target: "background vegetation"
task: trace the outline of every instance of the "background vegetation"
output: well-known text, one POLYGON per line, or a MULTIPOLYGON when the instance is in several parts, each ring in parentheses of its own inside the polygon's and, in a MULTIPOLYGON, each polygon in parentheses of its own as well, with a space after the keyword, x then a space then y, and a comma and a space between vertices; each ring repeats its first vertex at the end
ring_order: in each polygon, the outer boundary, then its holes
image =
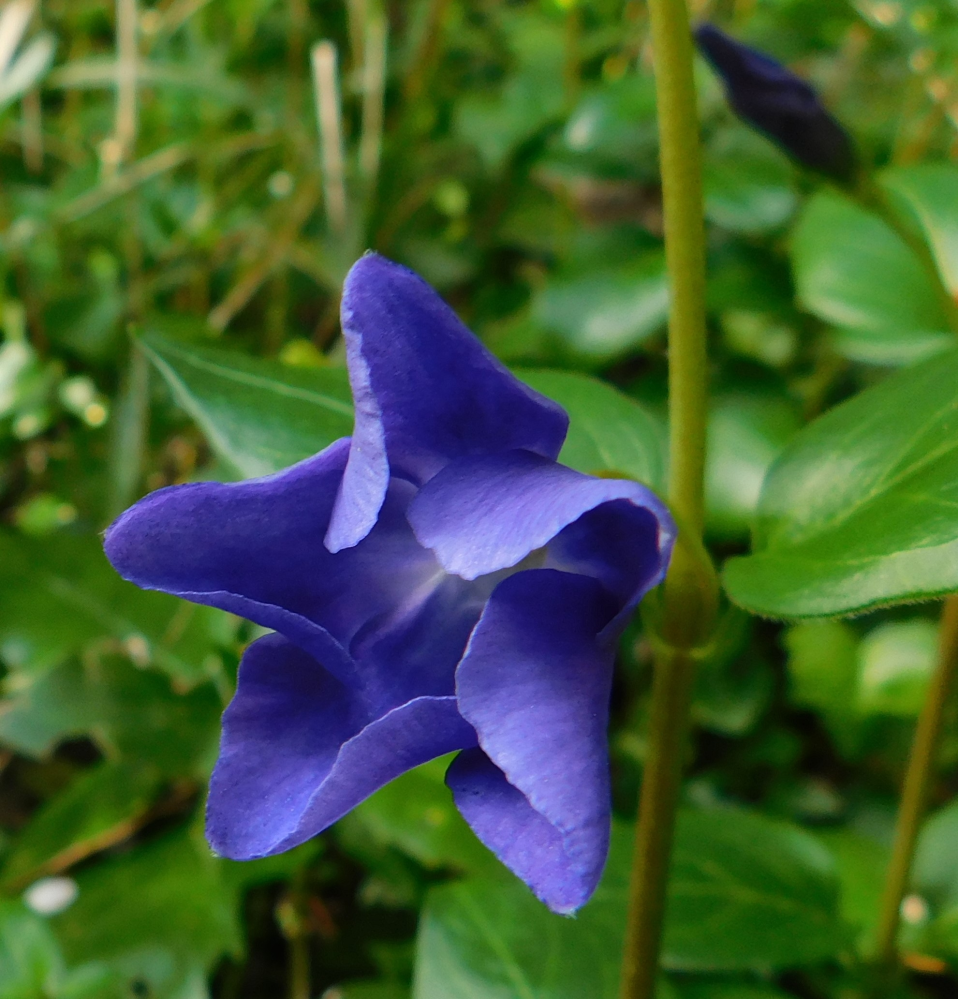
MULTIPOLYGON (((613 709, 614 796, 621 832, 597 899, 573 922, 550 915, 481 848, 455 811, 434 763, 382 790, 329 833, 285 856, 241 866, 212 857, 202 837, 202 797, 248 624, 121 583, 101 556, 98 532, 137 495, 171 482, 262 474, 314 452, 352 427, 336 309, 343 274, 367 246, 422 272, 499 356, 572 412, 568 463, 663 483, 666 303, 653 86, 645 7, 633 0, 220 0, 44 0, 32 7, 10 0, 0 9, 0 762, 0 998, 7 999, 274 997, 344 999, 614 997, 629 837, 642 768, 650 654, 637 625, 623 644, 613 709)), ((912 606, 790 626, 730 615, 699 680, 694 747, 671 893, 663 993, 683 999, 843 997, 869 942, 905 758, 935 652, 935 607, 912 606)), ((699 78, 705 146, 713 397, 708 475, 709 538, 722 556, 745 552, 764 473, 803 424, 855 392, 950 345, 945 309, 912 251, 881 220, 798 172, 774 147, 730 116, 718 84, 703 63, 699 78)), ((930 234, 947 284, 958 282, 958 7, 953 0, 698 0, 695 9, 809 77, 930 234)), ((904 916, 905 996, 956 995, 958 979, 958 742, 952 725, 904 916)))

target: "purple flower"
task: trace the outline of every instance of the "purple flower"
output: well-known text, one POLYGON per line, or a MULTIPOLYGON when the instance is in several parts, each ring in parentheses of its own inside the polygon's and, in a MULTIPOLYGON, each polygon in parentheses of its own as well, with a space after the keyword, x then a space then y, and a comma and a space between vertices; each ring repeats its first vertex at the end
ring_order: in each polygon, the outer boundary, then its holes
POLYGON ((136 584, 228 610, 274 631, 245 650, 236 695, 224 714, 221 752, 210 785, 206 831, 214 850, 233 859, 253 859, 290 849, 325 829, 381 786, 405 771, 440 755, 460 749, 446 776, 458 807, 482 841, 555 911, 570 913, 590 898, 608 853, 610 810, 606 729, 614 650, 622 628, 643 594, 663 578, 674 536, 673 520, 655 495, 638 483, 589 477, 556 463, 569 421, 561 408, 523 385, 492 357, 428 285, 411 272, 372 254, 357 263, 346 280, 342 315, 356 412, 355 435, 276 475, 235 484, 199 483, 158 490, 121 515, 106 534, 106 552, 119 573, 136 584))
POLYGON ((729 104, 744 121, 764 134, 802 165, 843 183, 853 182, 857 171, 857 159, 851 139, 842 127, 824 107, 812 87, 774 59, 731 38, 713 25, 706 23, 696 28, 695 37, 700 49, 723 80, 729 104))

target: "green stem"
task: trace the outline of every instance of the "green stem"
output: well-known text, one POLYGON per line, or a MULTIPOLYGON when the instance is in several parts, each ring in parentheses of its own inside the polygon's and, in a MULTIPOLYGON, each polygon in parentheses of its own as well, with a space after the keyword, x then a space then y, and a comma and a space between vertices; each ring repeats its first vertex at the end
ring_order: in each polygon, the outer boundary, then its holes
POLYGON ((916 844, 935 775, 946 707, 952 693, 958 673, 958 595, 946 599, 941 619, 936 669, 919 719, 904 784, 891 860, 886 876, 884 892, 880 909, 874 963, 876 972, 882 976, 895 968, 897 961, 897 943, 901 903, 907 891, 916 844))
POLYGON ((649 4, 656 77, 667 262, 671 294, 669 330, 670 470, 669 500, 674 511, 687 530, 700 538, 704 520, 704 467, 707 408, 707 360, 705 326, 705 239, 700 138, 693 74, 693 49, 685 0, 650 0, 649 4))
POLYGON ((717 598, 715 577, 701 541, 704 521, 704 467, 707 408, 707 351, 705 319, 705 239, 699 130, 693 72, 693 48, 685 0, 648 0, 656 74, 667 259, 671 293, 669 332, 670 505, 682 529, 664 589, 659 620, 648 754, 644 770, 632 878, 621 987, 621 999, 650 999, 654 997, 665 912, 666 890, 695 671, 696 648, 705 643, 712 626, 717 598))
POLYGON ((686 654, 674 653, 666 663, 665 657, 657 658, 653 686, 649 739, 650 749, 644 766, 639 821, 635 843, 626 940, 621 987, 621 999, 649 999, 655 995, 666 900, 666 889, 674 830, 674 820, 679 800, 695 666, 694 660, 686 654))

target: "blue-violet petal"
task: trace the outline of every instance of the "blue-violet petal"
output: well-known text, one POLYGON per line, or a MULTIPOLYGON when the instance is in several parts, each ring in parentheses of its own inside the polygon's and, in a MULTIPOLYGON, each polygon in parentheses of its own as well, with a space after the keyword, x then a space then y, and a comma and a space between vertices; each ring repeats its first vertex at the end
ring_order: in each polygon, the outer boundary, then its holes
POLYGON ((434 290, 413 272, 372 253, 357 262, 346 279, 342 307, 342 320, 356 413, 352 447, 340 497, 326 539, 333 552, 357 544, 375 524, 391 472, 419 484, 426 481, 449 461, 460 456, 523 448, 550 458, 557 457, 567 433, 568 419, 561 407, 521 383, 482 345, 434 290))
POLYGON ((597 884, 606 859, 610 828, 610 790, 606 732, 613 665, 613 647, 596 639, 613 610, 614 601, 599 583, 588 577, 547 569, 521 571, 496 586, 457 672, 457 694, 461 713, 478 732, 480 748, 495 768, 486 767, 473 753, 451 769, 448 778, 460 810, 483 842, 555 911, 571 912, 586 902, 597 884))

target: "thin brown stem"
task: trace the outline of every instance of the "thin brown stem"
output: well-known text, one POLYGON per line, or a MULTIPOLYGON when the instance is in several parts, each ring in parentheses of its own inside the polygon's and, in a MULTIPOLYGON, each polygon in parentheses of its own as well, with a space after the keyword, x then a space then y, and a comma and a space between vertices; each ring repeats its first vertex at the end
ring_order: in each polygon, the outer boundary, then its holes
POLYGON ((954 689, 958 666, 958 596, 951 596, 945 602, 941 619, 936 667, 917 726, 903 789, 894 843, 880 911, 874 962, 878 974, 887 973, 896 966, 901 903, 907 891, 915 849, 935 776, 946 709, 954 689))

